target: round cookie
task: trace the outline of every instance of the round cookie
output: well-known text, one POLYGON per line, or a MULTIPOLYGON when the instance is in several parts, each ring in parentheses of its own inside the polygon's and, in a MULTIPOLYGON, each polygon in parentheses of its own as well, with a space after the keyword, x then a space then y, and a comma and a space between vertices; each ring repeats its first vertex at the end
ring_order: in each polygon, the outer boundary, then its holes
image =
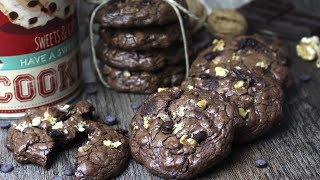
POLYGON ((161 71, 155 73, 141 72, 132 72, 125 70, 120 70, 109 66, 105 64, 102 70, 105 79, 112 88, 116 90, 121 92, 142 93, 152 93, 156 91, 160 87, 168 87, 180 85, 184 79, 185 75, 185 68, 181 66, 171 66, 161 70, 161 71))
MULTIPOLYGON (((107 27, 122 28, 140 27, 147 26, 161 26, 178 22, 178 19, 176 14, 172 7, 166 2, 162 0, 121 0, 120 4, 118 0, 113 0, 104 6, 98 11, 96 15, 95 20, 103 26, 107 27)), ((187 7, 185 0, 177 0, 176 2, 180 4, 185 7, 187 7)))
POLYGON ((233 67, 239 65, 243 65, 250 70, 253 71, 261 76, 271 77, 280 85, 284 88, 289 88, 292 83, 288 68, 280 63, 280 59, 276 58, 268 47, 261 43, 255 39, 249 36, 244 36, 230 40, 214 40, 213 45, 209 47, 200 53, 198 57, 193 64, 190 71, 192 76, 198 76, 202 74, 206 71, 212 71, 207 74, 214 74, 214 69, 222 64, 228 64, 228 66, 233 67))
POLYGON ((96 47, 96 54, 99 59, 110 66, 120 69, 132 71, 136 71, 155 72, 162 68, 166 65, 176 65, 180 63, 184 63, 184 49, 170 49, 165 52, 163 51, 144 52, 132 51, 127 51, 110 47, 106 44, 100 41, 96 47))
POLYGON ((89 140, 86 145, 79 148, 76 157, 76 164, 75 179, 79 180, 82 179, 89 179, 100 180, 109 179, 118 175, 123 171, 127 164, 130 153, 129 150, 129 145, 128 138, 124 135, 122 130, 117 131, 110 127, 105 125, 98 122, 88 121, 85 127, 86 131, 91 133, 88 134, 89 140))
POLYGON ((204 91, 184 91, 177 87, 173 88, 167 89, 152 95, 144 102, 131 121, 132 135, 130 138, 130 145, 132 157, 137 161, 142 164, 152 173, 166 179, 189 179, 215 165, 221 160, 229 154, 234 134, 233 121, 236 115, 234 111, 235 107, 224 101, 220 97, 204 91))
POLYGON ((8 131, 6 142, 6 147, 13 152, 16 160, 21 163, 32 163, 37 164, 43 167, 49 165, 52 155, 51 153, 54 148, 58 146, 63 146, 74 140, 77 134, 85 131, 83 127, 87 118, 92 117, 93 107, 87 102, 81 101, 72 106, 68 105, 61 105, 50 107, 42 107, 27 111, 25 116, 18 120, 13 125, 8 131))
POLYGON ((272 128, 272 126, 279 122, 282 116, 283 94, 282 88, 274 80, 273 76, 269 73, 265 74, 258 68, 249 68, 244 64, 240 63, 236 64, 227 61, 219 60, 219 57, 223 58, 223 56, 218 53, 215 58, 213 55, 209 58, 207 54, 207 50, 205 50, 192 65, 191 72, 193 76, 184 81, 182 85, 182 89, 196 89, 205 90, 221 94, 225 97, 227 101, 231 102, 236 104, 241 118, 235 123, 237 128, 235 142, 242 143, 250 141, 264 134, 272 128))
POLYGON ((164 27, 160 29, 157 27, 151 27, 144 29, 122 29, 124 30, 118 29, 102 29, 101 36, 105 43, 106 43, 113 47, 122 49, 127 50, 143 50, 156 49, 156 48, 160 49, 164 49, 169 47, 175 44, 179 39, 181 37, 180 26, 176 25, 170 25, 164 27))

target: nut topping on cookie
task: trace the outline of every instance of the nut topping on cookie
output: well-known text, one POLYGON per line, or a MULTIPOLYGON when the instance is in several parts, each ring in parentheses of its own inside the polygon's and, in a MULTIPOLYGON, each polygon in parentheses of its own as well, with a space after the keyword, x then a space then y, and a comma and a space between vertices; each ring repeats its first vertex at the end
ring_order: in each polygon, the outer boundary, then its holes
POLYGON ((213 46, 213 50, 212 51, 214 52, 219 51, 223 51, 224 49, 225 44, 224 40, 218 40, 216 39, 212 42, 213 46))
POLYGON ((64 126, 62 121, 58 121, 60 122, 55 123, 52 127, 53 130, 62 129, 63 127, 64 126))
POLYGON ((150 125, 149 120, 151 119, 149 117, 145 117, 143 118, 144 122, 143 127, 146 129, 148 129, 150 125))
POLYGON ((208 101, 204 99, 199 101, 196 103, 197 106, 201 108, 205 108, 208 104, 208 101))
POLYGON ((268 64, 267 64, 263 61, 259 62, 257 62, 256 65, 258 67, 262 67, 260 68, 267 69, 268 68, 268 64))
POLYGON ((124 77, 129 78, 131 75, 132 74, 128 71, 126 69, 123 73, 124 77))
POLYGON ((84 152, 88 151, 91 147, 91 145, 86 145, 78 148, 78 152, 84 152))
POLYGON ((41 124, 41 118, 39 117, 35 117, 37 118, 32 119, 32 126, 35 126, 33 127, 38 126, 41 124))
POLYGON ((180 138, 180 142, 181 144, 189 146, 193 148, 198 145, 197 141, 192 138, 189 138, 188 135, 184 135, 180 138))
POLYGON ((241 80, 242 81, 237 81, 234 86, 235 89, 238 89, 243 87, 245 82, 241 80))
POLYGON ((173 133, 176 134, 183 129, 184 125, 182 122, 181 123, 175 124, 173 128, 174 132, 173 130, 173 133))
POLYGON ((103 143, 104 145, 112 149, 115 149, 122 145, 122 143, 118 141, 112 142, 114 141, 108 140, 104 140, 103 143))
POLYGON ((161 92, 168 90, 168 88, 157 88, 159 89, 156 91, 161 92))
POLYGON ((240 108, 238 109, 240 117, 245 118, 246 118, 249 112, 249 110, 246 110, 242 108, 240 108))
POLYGON ((21 123, 17 125, 16 125, 15 129, 19 130, 19 131, 23 132, 24 130, 25 129, 32 126, 32 124, 31 123, 23 122, 21 123))
POLYGON ((228 75, 229 71, 228 70, 221 67, 217 67, 215 68, 216 76, 222 77, 226 77, 228 75))

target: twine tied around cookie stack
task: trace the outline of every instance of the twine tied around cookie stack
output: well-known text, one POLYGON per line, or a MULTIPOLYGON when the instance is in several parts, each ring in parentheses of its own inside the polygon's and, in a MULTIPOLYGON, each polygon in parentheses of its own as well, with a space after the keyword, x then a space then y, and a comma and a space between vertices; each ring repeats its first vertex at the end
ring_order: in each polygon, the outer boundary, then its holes
MULTIPOLYGON (((186 73, 185 77, 187 78, 189 75, 189 68, 190 64, 189 59, 188 47, 185 29, 183 19, 180 10, 187 15, 197 21, 201 19, 195 15, 185 8, 179 4, 174 0, 162 0, 165 2, 169 4, 174 10, 178 18, 181 31, 182 35, 184 52, 185 60, 185 69, 186 73)), ((98 10, 103 6, 109 2, 111 1, 109 0, 86 0, 87 2, 95 4, 99 4, 93 11, 90 18, 89 27, 90 51, 91 50, 92 59, 94 66, 95 70, 97 73, 100 81, 105 87, 110 88, 110 86, 105 80, 99 67, 96 55, 95 49, 94 36, 93 29, 94 19, 98 10)))

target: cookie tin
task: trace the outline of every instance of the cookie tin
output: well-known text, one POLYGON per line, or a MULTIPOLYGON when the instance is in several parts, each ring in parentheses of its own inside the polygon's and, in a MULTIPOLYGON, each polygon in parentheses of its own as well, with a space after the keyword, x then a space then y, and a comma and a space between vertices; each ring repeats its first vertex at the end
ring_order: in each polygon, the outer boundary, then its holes
POLYGON ((79 57, 78 24, 76 14, 76 0, 0 0, 0 119, 9 118, 16 118, 22 115, 25 110, 45 105, 52 105, 72 100, 78 94, 81 81, 81 65, 79 57))

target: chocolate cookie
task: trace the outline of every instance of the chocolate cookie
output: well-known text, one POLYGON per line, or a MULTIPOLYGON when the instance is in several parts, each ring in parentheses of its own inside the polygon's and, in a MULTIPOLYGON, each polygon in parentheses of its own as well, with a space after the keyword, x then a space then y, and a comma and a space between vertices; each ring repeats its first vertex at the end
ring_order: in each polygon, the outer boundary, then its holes
MULTIPOLYGON (((149 26, 161 26, 178 22, 178 19, 176 14, 172 7, 166 2, 162 0, 121 0, 119 3, 119 0, 113 0, 104 6, 98 11, 96 15, 95 20, 103 26, 110 27, 119 28, 123 28, 149 26)), ((177 0, 176 2, 180 4, 185 7, 187 7, 185 0, 177 0)))
POLYGON ((156 48, 160 49, 164 49, 169 47, 176 43, 180 39, 181 33, 179 25, 169 25, 169 26, 158 28, 160 27, 151 27, 143 29, 111 29, 109 28, 101 31, 101 36, 105 43, 106 43, 113 47, 126 50, 145 50, 156 49, 156 48))
POLYGON ((156 91, 160 87, 169 87, 173 86, 180 85, 184 78, 185 68, 181 66, 171 66, 164 69, 160 71, 155 73, 141 72, 132 72, 125 70, 120 70, 109 66, 105 64, 103 67, 103 72, 105 79, 112 88, 116 90, 121 92, 144 93, 152 93, 156 91))
POLYGON ((274 56, 270 49, 258 41, 253 38, 249 37, 237 38, 234 40, 222 41, 224 40, 214 40, 213 46, 209 47, 200 54, 193 64, 190 71, 192 76, 198 76, 202 74, 207 71, 210 72, 206 74, 214 74, 215 67, 220 67, 220 64, 225 64, 231 68, 239 65, 243 65, 251 71, 253 71, 261 76, 271 77, 283 87, 286 88, 290 87, 292 83, 288 68, 282 65, 279 59, 274 56))
POLYGON ((256 34, 254 35, 244 36, 240 36, 233 39, 230 39, 225 42, 225 49, 237 51, 243 51, 241 52, 246 53, 249 51, 256 51, 256 52, 268 54, 270 56, 275 60, 282 65, 286 65, 288 61, 288 50, 284 43, 281 40, 274 37, 261 36, 261 35, 256 34))
POLYGON ((191 68, 193 76, 182 83, 183 89, 197 89, 209 91, 221 94, 230 102, 235 103, 239 112, 240 118, 236 121, 235 126, 237 127, 236 134, 236 142, 239 143, 247 142, 260 136, 270 130, 273 125, 279 122, 282 116, 283 94, 282 89, 270 74, 263 74, 260 69, 254 68, 249 68, 245 65, 241 63, 236 64, 229 61, 225 61, 221 60, 222 56, 216 55, 218 56, 212 59, 213 55, 209 58, 206 50, 204 54, 208 60, 204 60, 203 54, 195 61, 191 68))
POLYGON ((166 179, 189 179, 215 165, 222 159, 229 154, 234 133, 233 122, 236 114, 234 106, 222 100, 220 96, 215 96, 204 91, 184 91, 176 87, 175 88, 167 89, 152 95, 145 101, 135 115, 131 123, 132 133, 130 140, 131 153, 134 159, 144 165, 150 172, 166 179))
POLYGON ((133 51, 127 51, 113 48, 109 47, 104 43, 100 41, 96 48, 96 54, 98 58, 108 65, 119 69, 133 71, 140 71, 153 72, 157 71, 162 68, 166 65, 175 65, 180 63, 184 63, 184 51, 182 48, 177 50, 178 49, 170 49, 165 52, 163 51, 143 52, 133 51))
POLYGON ((49 164, 52 154, 53 149, 59 145, 63 145, 75 139, 77 133, 85 132, 84 131, 85 118, 92 116, 93 107, 85 101, 81 101, 74 106, 66 105, 60 105, 52 107, 42 107, 32 110, 27 111, 26 115, 16 122, 8 131, 6 142, 6 147, 11 151, 13 151, 15 159, 21 163, 33 163, 42 166, 46 166, 49 164))
POLYGON ((129 148, 128 138, 123 134, 123 131, 117 131, 107 125, 96 122, 89 121, 84 128, 89 132, 89 140, 86 145, 79 148, 76 157, 76 166, 75 179, 89 179, 100 180, 109 179, 116 176, 126 167, 130 153, 129 148))

